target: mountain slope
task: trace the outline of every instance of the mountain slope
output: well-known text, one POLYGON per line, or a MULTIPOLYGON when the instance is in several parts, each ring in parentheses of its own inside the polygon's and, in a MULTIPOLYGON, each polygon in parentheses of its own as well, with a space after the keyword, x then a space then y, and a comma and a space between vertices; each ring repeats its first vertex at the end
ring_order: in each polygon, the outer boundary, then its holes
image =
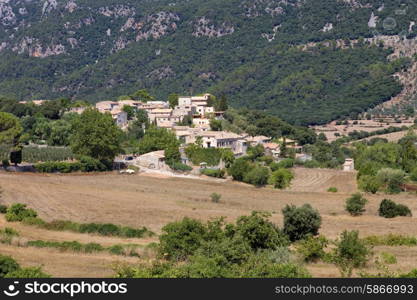
POLYGON ((410 1, 401 6, 398 1, 362 0, 181 0, 146 0, 134 1, 112 0, 0 0, 0 94, 13 96, 19 99, 67 97, 96 101, 130 93, 140 88, 146 88, 162 100, 170 93, 198 93, 208 91, 227 94, 232 105, 267 110, 291 122, 301 124, 322 123, 338 117, 358 112, 387 100, 401 90, 401 86, 391 75, 406 63, 391 63, 386 69, 380 66, 388 63, 389 50, 363 43, 349 50, 336 47, 319 47, 305 51, 295 45, 328 40, 365 38, 378 34, 406 34, 412 39, 417 29, 413 25, 417 10, 416 4, 410 1))

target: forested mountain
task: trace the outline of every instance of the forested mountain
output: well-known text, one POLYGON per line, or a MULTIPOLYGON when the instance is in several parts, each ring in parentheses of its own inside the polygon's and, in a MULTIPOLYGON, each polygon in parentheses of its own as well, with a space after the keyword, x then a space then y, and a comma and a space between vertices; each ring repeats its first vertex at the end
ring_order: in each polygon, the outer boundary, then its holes
POLYGON ((416 32, 417 5, 415 1, 385 0, 148 0, 0 0, 0 95, 23 99, 68 97, 93 101, 113 98, 144 88, 163 101, 171 93, 185 94, 207 92, 226 94, 231 105, 269 111, 292 123, 301 124, 323 123, 336 118, 359 112, 387 100, 401 91, 402 86, 392 75, 410 65, 410 60, 405 59, 388 61, 387 57, 393 51, 377 43, 371 43, 366 39, 378 35, 400 35, 413 40, 416 32), (309 42, 332 41, 324 45, 304 47, 309 42), (350 40, 356 40, 352 47, 350 40))

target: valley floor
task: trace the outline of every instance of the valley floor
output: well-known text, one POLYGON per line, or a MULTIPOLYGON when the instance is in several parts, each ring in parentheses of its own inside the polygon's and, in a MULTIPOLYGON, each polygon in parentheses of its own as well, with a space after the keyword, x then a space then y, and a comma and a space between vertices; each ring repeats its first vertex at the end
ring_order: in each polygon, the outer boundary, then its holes
MULTIPOLYGON (((284 192, 270 188, 257 188, 244 184, 230 181, 202 180, 175 178, 158 178, 147 175, 137 175, 129 176, 116 174, 70 175, 55 175, 0 173, 0 185, 3 190, 2 202, 9 204, 18 202, 25 203, 39 213, 40 217, 46 220, 63 219, 84 223, 89 222, 108 222, 136 227, 145 226, 159 234, 165 224, 187 216, 204 220, 216 217, 224 216, 231 221, 254 210, 268 211, 272 213, 272 220, 281 227, 282 223, 281 209, 287 204, 301 205, 307 203, 318 209, 323 219, 320 233, 330 238, 335 238, 344 230, 359 230, 361 236, 378 235, 393 233, 417 236, 417 229, 415 217, 410 218, 402 217, 391 219, 385 219, 378 216, 377 209, 381 200, 388 197, 397 202, 408 205, 417 217, 417 199, 416 194, 403 193, 399 195, 365 195, 369 201, 366 212, 361 217, 351 217, 344 210, 345 199, 352 193, 357 191, 355 180, 356 173, 344 172, 336 170, 302 169, 297 167, 292 187, 284 192), (213 191, 222 195, 220 203, 211 203, 210 196, 213 191), (330 187, 336 187, 339 191, 333 194, 326 191, 330 187)), ((20 247, 13 245, 0 245, 0 253, 9 254, 16 258, 22 265, 44 265, 44 270, 54 276, 89 277, 104 277, 113 275, 112 266, 118 262, 137 263, 138 258, 119 256, 108 254, 79 254, 57 250, 20 247)), ((8 223, 1 219, 0 227, 12 227, 19 231, 22 238, 36 240, 94 242, 104 245, 131 243, 145 245, 156 240, 156 238, 140 239, 127 239, 103 237, 67 232, 49 231, 26 226, 18 223, 8 223)), ((407 271, 417 266, 417 253, 414 247, 378 247, 375 251, 385 251, 397 255, 398 263, 392 267, 407 271)), ((322 263, 307 266, 314 276, 336 277, 340 274, 333 266, 322 263)))

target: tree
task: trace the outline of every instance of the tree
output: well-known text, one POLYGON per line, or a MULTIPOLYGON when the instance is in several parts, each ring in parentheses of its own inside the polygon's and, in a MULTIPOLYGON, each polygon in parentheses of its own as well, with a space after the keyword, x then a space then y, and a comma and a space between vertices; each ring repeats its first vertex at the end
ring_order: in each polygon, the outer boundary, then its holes
POLYGON ((321 132, 318 136, 317 139, 323 141, 327 141, 327 138, 325 134, 321 132))
POLYGON ((336 247, 333 251, 331 255, 331 260, 339 269, 341 273, 342 277, 350 277, 354 268, 359 268, 364 266, 372 253, 369 248, 364 241, 360 240, 358 231, 345 231, 340 235, 340 240, 336 242, 336 247))
POLYGON ((365 210, 365 204, 369 201, 363 197, 360 193, 354 193, 356 194, 352 194, 352 196, 347 199, 346 198, 346 203, 345 207, 348 212, 353 216, 357 216, 362 215, 362 214, 365 210))
POLYGON ((214 119, 210 119, 210 127, 212 131, 222 131, 222 122, 219 120, 214 119))
POLYGON ((130 95, 130 98, 133 100, 145 102, 145 103, 149 101, 153 101, 155 100, 153 96, 152 97, 146 89, 142 89, 140 90, 139 90, 130 95))
POLYGON ((238 158, 240 159, 236 159, 229 169, 228 172, 233 178, 234 180, 239 181, 243 181, 244 177, 246 174, 251 168, 251 166, 247 160, 243 158, 238 158))
POLYGON ((397 204, 391 200, 389 199, 383 199, 380 204, 380 206, 378 211, 380 216, 387 218, 393 218, 397 216, 412 216, 411 210, 406 206, 401 204, 397 204))
POLYGON ((16 117, 11 114, 3 112, 0 112, 0 141, 1 151, 0 155, 4 160, 10 154, 10 161, 16 165, 21 162, 21 147, 19 142, 23 129, 19 121, 16 117))
POLYGON ((178 94, 174 93, 173 93, 168 96, 168 102, 171 109, 172 107, 172 109, 176 107, 177 105, 178 107, 178 98, 179 98, 178 94))
POLYGON ((321 217, 317 210, 313 209, 309 204, 305 204, 300 207, 286 205, 282 212, 284 216, 284 233, 288 236, 291 241, 295 241, 303 239, 310 235, 314 236, 318 234, 318 231, 321 225, 321 217))
POLYGON ((284 168, 279 168, 271 174, 269 181, 270 184, 274 186, 274 188, 280 189, 284 189, 290 186, 291 182, 294 177, 293 173, 289 170, 284 168))
POLYGON ((92 109, 86 109, 73 124, 73 134, 70 140, 70 145, 73 153, 80 155, 84 155, 92 157, 101 161, 113 162, 115 156, 121 152, 121 145, 122 131, 117 126, 109 113, 102 114, 98 110, 92 109))
POLYGON ((228 108, 227 100, 225 95, 221 95, 219 99, 214 102, 214 107, 215 111, 226 111, 228 108))
POLYGON ((0 144, 5 145, 10 145, 13 147, 18 145, 20 136, 21 136, 23 130, 18 118, 11 114, 10 113, 0 112, 0 144))
POLYGON ((144 154, 150 152, 160 150, 165 150, 169 148, 172 149, 168 151, 170 151, 175 148, 178 149, 179 143, 174 133, 171 132, 164 128, 159 128, 152 126, 146 132, 144 136, 140 141, 138 147, 136 151, 140 154, 144 154))
POLYGON ((126 112, 127 114, 127 116, 129 120, 133 119, 134 115, 135 117, 135 113, 136 109, 133 107, 128 105, 124 105, 122 109, 122 111, 126 112))
POLYGON ((364 175, 359 178, 358 183, 359 188, 364 191, 367 192, 374 194, 378 191, 381 186, 380 182, 379 181, 376 177, 377 176, 365 175, 364 175))
POLYGON ((402 190, 401 185, 404 184, 405 180, 405 172, 401 170, 388 168, 384 168, 380 170, 379 170, 376 176, 377 179, 380 184, 385 187, 385 192, 391 194, 399 193, 402 190))
POLYGON ((269 176, 269 172, 268 168, 260 166, 256 166, 244 175, 244 177, 243 181, 247 183, 252 184, 256 186, 263 186, 267 184, 269 176))

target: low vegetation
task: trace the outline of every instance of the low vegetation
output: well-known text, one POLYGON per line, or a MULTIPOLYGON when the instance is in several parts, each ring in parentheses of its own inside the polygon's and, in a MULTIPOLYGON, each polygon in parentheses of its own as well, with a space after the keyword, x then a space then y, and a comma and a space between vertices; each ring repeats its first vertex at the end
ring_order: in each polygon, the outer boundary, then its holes
POLYGON ((387 218, 393 218, 399 216, 407 216, 411 218, 412 214, 410 210, 407 206, 401 204, 397 204, 391 200, 389 199, 385 199, 381 201, 380 206, 378 211, 380 216, 387 218))
POLYGON ((345 207, 348 212, 353 216, 357 216, 362 215, 365 210, 365 206, 368 201, 368 200, 363 197, 360 193, 354 193, 356 194, 352 194, 352 196, 347 199, 346 198, 346 203, 345 207))
POLYGON ((0 255, 0 278, 48 278, 52 276, 43 272, 40 267, 36 267, 22 268, 11 256, 0 255))
POLYGON ((47 230, 70 231, 82 233, 88 233, 106 236, 117 236, 131 238, 140 238, 153 235, 155 234, 145 227, 139 228, 134 228, 107 223, 102 224, 100 223, 78 223, 70 221, 58 220, 47 222, 38 217, 36 212, 32 209, 27 208, 25 204, 16 203, 10 206, 6 212, 6 220, 10 222, 20 221, 28 225, 33 225, 47 230))

